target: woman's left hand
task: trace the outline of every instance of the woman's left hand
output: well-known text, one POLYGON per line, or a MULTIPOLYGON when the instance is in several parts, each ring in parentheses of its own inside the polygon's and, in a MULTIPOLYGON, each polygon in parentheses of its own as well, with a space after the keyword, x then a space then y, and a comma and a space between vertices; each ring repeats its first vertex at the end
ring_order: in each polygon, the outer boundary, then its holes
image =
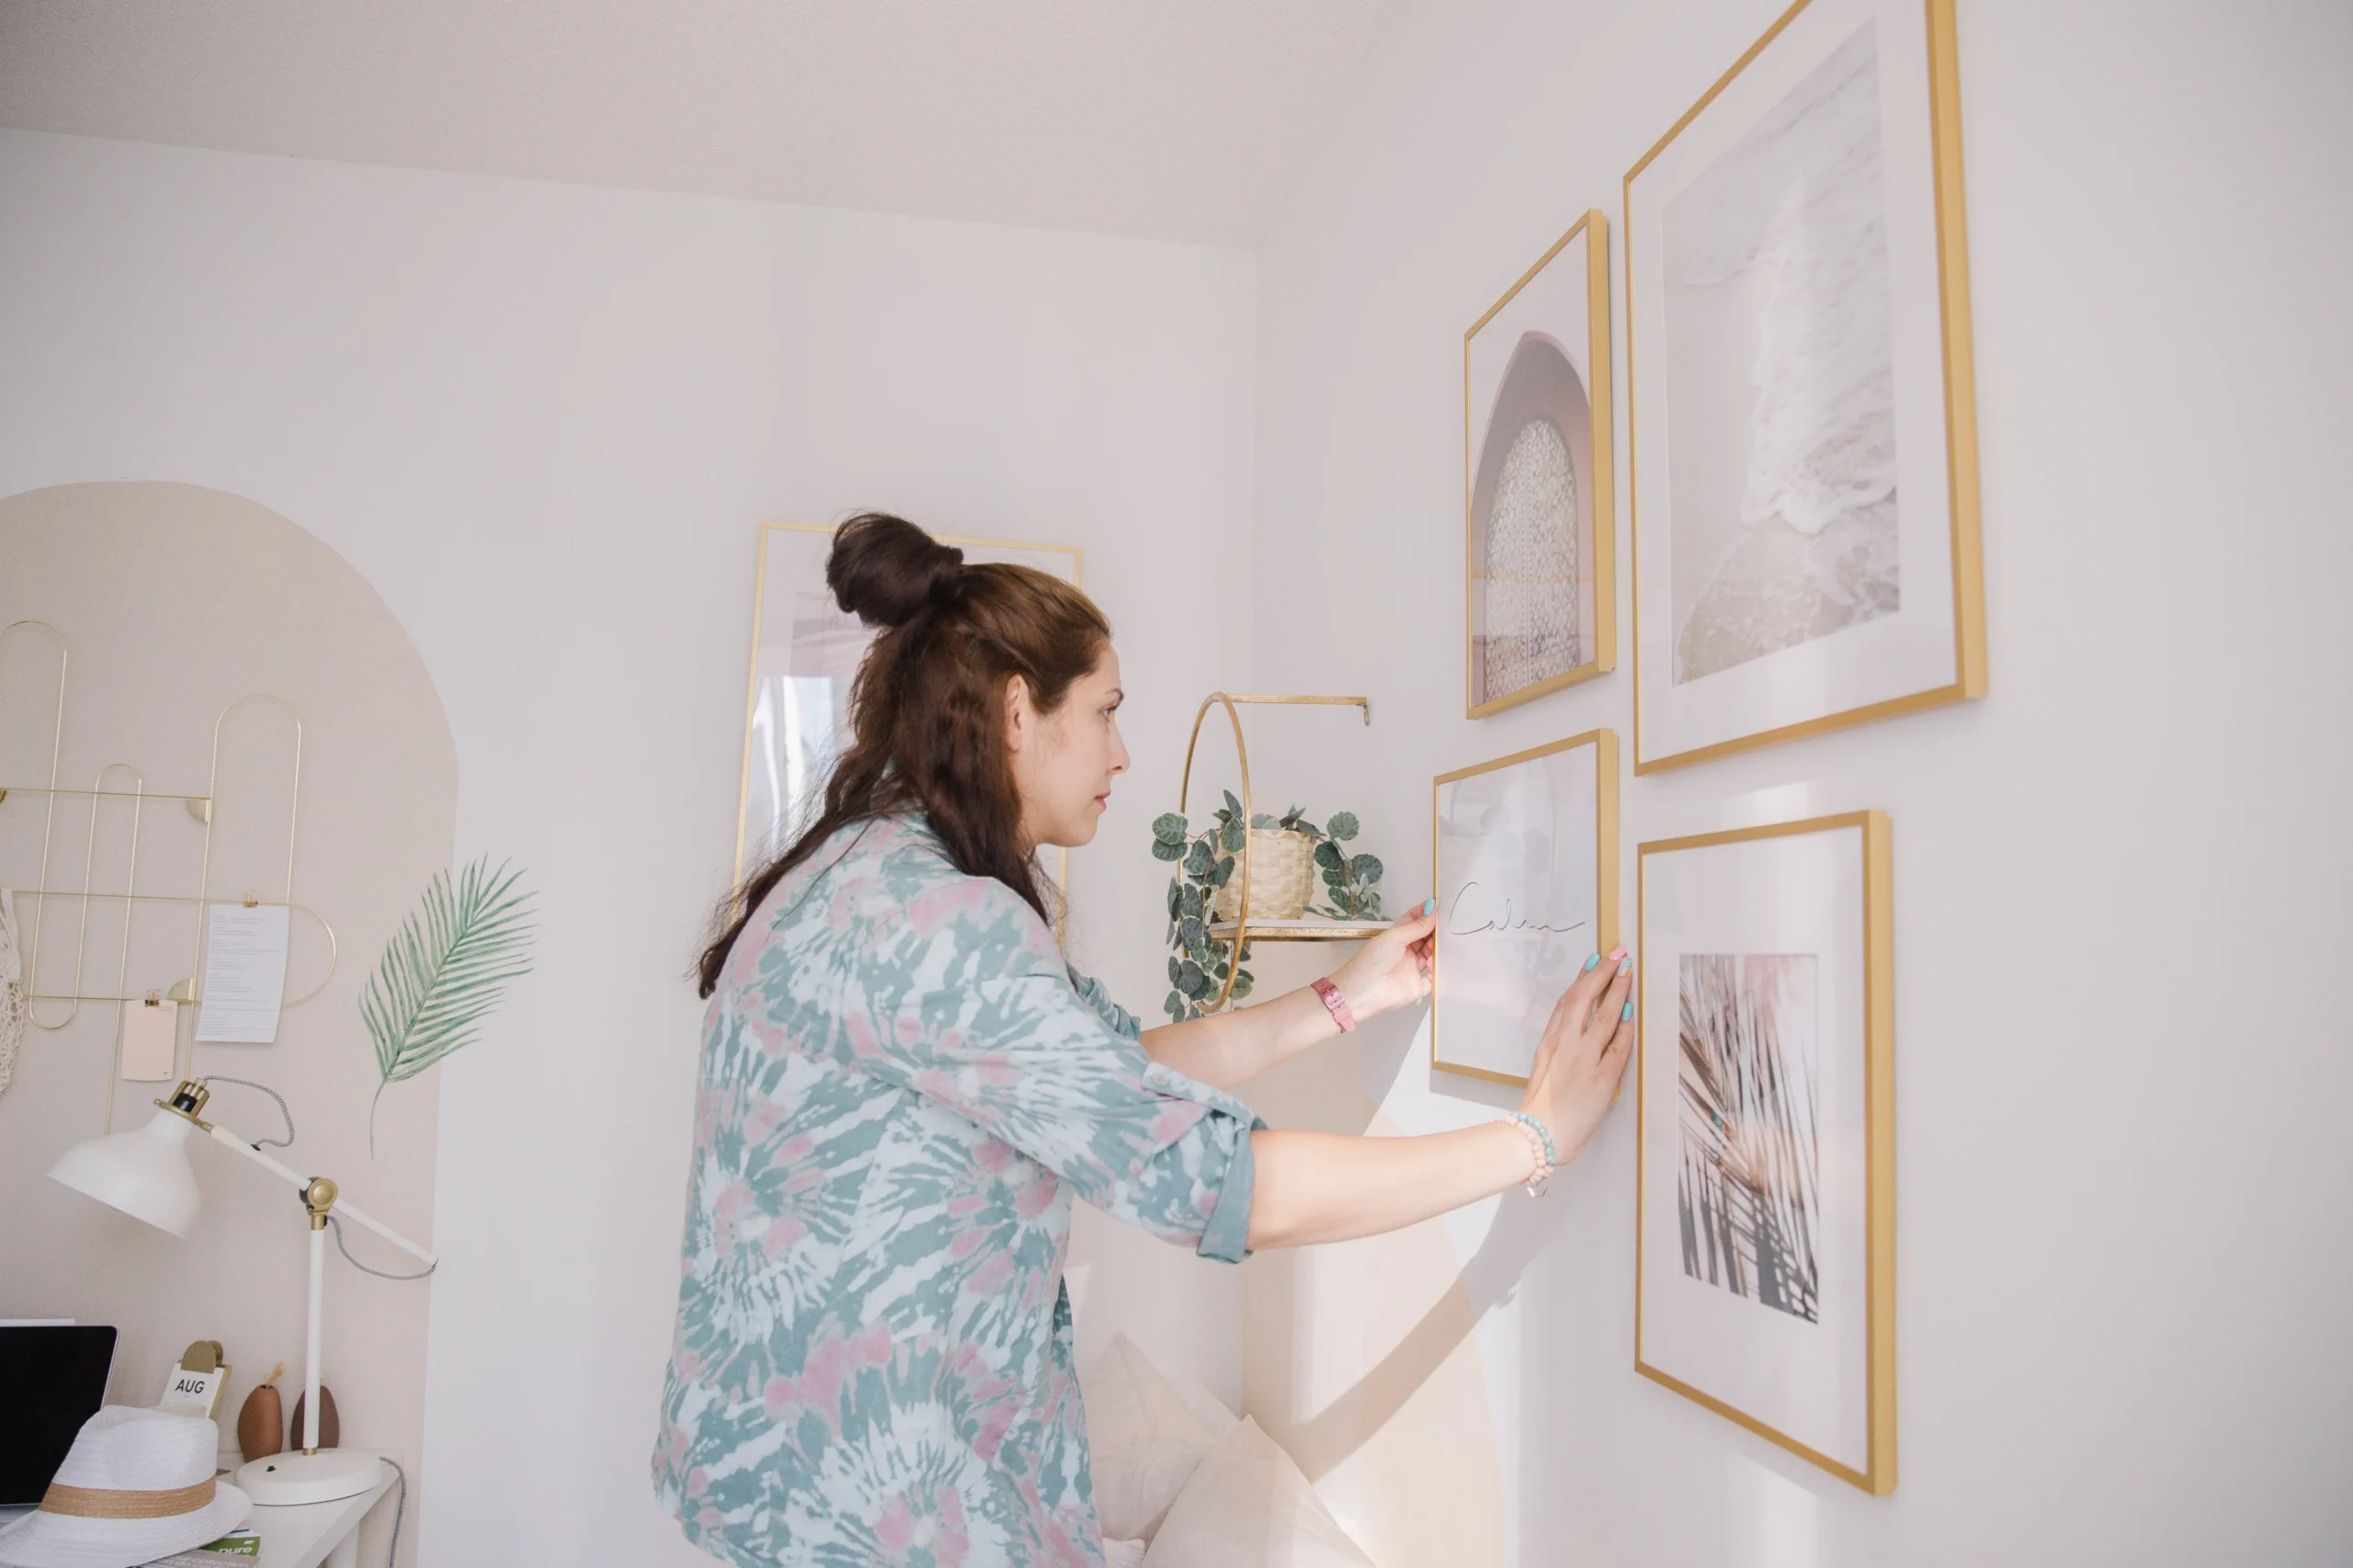
POLYGON ((1436 918, 1434 900, 1426 902, 1371 938, 1331 977, 1354 1014, 1361 1019, 1412 1004, 1429 994, 1436 918))

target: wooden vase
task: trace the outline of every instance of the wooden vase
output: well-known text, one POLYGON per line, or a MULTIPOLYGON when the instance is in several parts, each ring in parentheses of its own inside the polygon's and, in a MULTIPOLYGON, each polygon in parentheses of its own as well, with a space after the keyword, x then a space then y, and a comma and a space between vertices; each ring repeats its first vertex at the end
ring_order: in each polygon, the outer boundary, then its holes
POLYGON ((253 1388, 241 1407, 236 1426, 239 1448, 244 1458, 249 1460, 276 1454, 283 1450, 285 1426, 282 1401, 275 1384, 265 1383, 253 1388))
MULTIPOLYGON (((335 1402, 330 1389, 322 1382, 320 1389, 321 1397, 319 1447, 325 1449, 339 1447, 339 1418, 335 1402)), ((298 1394, 289 1429, 288 1447, 300 1449, 302 1439, 306 1395, 298 1394)))

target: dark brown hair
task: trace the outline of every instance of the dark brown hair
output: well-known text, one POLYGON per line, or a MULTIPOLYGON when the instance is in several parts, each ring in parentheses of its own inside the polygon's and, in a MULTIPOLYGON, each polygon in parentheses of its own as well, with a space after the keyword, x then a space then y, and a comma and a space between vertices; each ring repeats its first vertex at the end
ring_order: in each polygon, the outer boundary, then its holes
POLYGON ((1111 631, 1101 611, 1076 587, 1027 566, 964 563, 962 554, 897 517, 866 512, 840 527, 828 557, 825 579, 841 608, 883 630, 863 658, 851 690, 852 739, 828 779, 822 813, 739 889, 720 912, 721 933, 703 952, 698 967, 699 995, 710 997, 735 940, 773 887, 841 827, 890 812, 920 812, 959 870, 1004 881, 1046 918, 1032 853, 1018 841, 1020 803, 1005 743, 1005 695, 1007 680, 1019 675, 1041 713, 1060 708, 1073 683, 1097 666, 1111 631))

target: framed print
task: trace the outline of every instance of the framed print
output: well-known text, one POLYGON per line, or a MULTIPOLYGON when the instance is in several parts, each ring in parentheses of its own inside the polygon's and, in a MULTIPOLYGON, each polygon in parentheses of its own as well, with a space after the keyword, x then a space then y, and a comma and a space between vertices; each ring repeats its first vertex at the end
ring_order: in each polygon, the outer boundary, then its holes
MULTIPOLYGON (((809 820, 848 731, 851 681, 876 631, 839 608, 824 577, 835 530, 831 526, 770 522, 761 526, 734 874, 739 884, 749 868, 781 846, 809 820)), ((934 536, 963 550, 967 562, 1002 562, 1030 566, 1077 585, 1082 553, 1075 547, 934 536)))
POLYGON ((1605 216, 1590 210, 1465 335, 1467 714, 1483 717, 1614 668, 1616 654, 1608 273, 1605 216))
POLYGON ((1643 774, 1984 693, 1985 675, 1972 382, 1951 0, 1799 0, 1625 176, 1630 452, 1634 547, 1635 764, 1643 774))
POLYGON ((1434 779, 1434 878, 1438 905, 1432 1013, 1432 1065, 1436 1070, 1524 1086, 1541 1032, 1561 993, 1581 973, 1587 957, 1616 946, 1618 876, 1617 737, 1600 730, 1443 775, 1434 779))
POLYGON ((1642 1373, 1878 1496, 1894 1487, 1893 975, 1889 818, 1867 812, 1640 845, 1638 852, 1639 1006, 1636 1369, 1642 1373))

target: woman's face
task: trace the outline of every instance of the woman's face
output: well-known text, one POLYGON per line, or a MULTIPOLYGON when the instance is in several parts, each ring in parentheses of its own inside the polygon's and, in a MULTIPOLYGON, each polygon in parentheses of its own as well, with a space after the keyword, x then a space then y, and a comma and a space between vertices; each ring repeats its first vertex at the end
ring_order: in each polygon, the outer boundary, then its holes
POLYGON ((1061 707, 1042 715, 1034 708, 1026 681, 1014 677, 1007 691, 1007 742, 1021 804, 1023 842, 1031 848, 1051 845, 1074 847, 1090 843, 1108 802, 1114 777, 1127 770, 1131 760, 1120 734, 1116 715, 1123 697, 1117 653, 1108 644, 1094 669, 1071 686, 1061 707))

